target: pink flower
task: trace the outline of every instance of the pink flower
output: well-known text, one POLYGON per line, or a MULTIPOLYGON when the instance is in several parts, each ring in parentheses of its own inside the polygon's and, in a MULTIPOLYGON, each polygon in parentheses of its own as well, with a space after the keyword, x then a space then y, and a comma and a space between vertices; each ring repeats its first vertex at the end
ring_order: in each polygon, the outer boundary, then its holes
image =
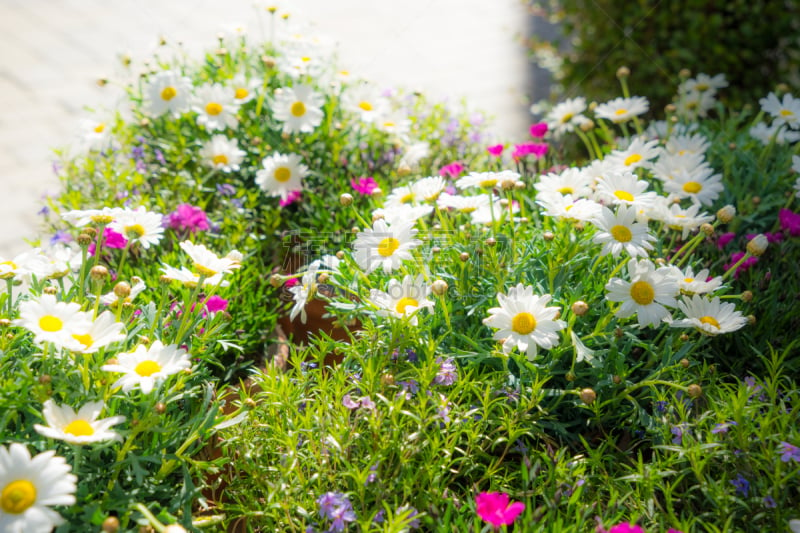
POLYGON ((454 162, 444 166, 438 171, 441 176, 446 176, 452 178, 458 177, 464 169, 464 166, 458 162, 454 162))
POLYGON ((509 497, 507 493, 489 492, 484 492, 476 496, 476 512, 481 519, 496 527, 512 524, 519 514, 523 512, 525 508, 524 504, 520 502, 516 502, 509 504, 509 497))
MULTIPOLYGON (((740 265, 739 265, 734 273, 734 278, 738 278, 741 272, 743 272, 747 270, 756 263, 758 262, 758 257, 749 257, 740 265)), ((746 254, 743 252, 734 252, 731 257, 731 262, 722 266, 726 271, 739 261, 746 254)))
MULTIPOLYGON (((105 248, 111 248, 120 249, 125 248, 128 242, 125 236, 108 227, 107 226, 104 230, 102 246, 105 248)), ((94 257, 96 250, 96 243, 91 243, 88 248, 88 253, 94 257)))
POLYGON ((300 283, 299 279, 295 277, 296 278, 290 278, 285 281, 284 285, 286 288, 290 288, 300 283))
POLYGON ((362 195, 367 196, 371 195, 376 188, 378 188, 378 185, 375 180, 371 177, 359 177, 357 182, 355 178, 351 180, 351 185, 353 189, 357 192, 362 195))
POLYGON ((732 232, 728 232, 720 235, 717 241, 717 246, 720 250, 726 246, 730 242, 735 239, 736 233, 732 232))
POLYGON ((548 132, 548 127, 546 122, 540 122, 530 126, 530 133, 532 137, 537 138, 542 138, 548 132))
POLYGON ((228 300, 226 300, 216 295, 215 295, 208 298, 205 302, 205 306, 207 311, 212 313, 226 310, 228 304, 228 300))
POLYGON ((512 153, 513 160, 519 160, 529 155, 533 155, 537 159, 542 157, 548 152, 548 145, 545 143, 523 143, 514 146, 514 150, 512 153))
POLYGON ((489 154, 495 157, 500 157, 504 149, 504 145, 502 144, 497 144, 499 145, 495 145, 487 147, 487 150, 489 154))
POLYGON ((175 230, 187 230, 191 233, 208 230, 210 228, 206 214, 201 208, 193 206, 189 204, 182 204, 177 207, 175 211, 166 216, 166 225, 175 230))
POLYGON ((279 201, 279 207, 285 207, 297 201, 301 198, 301 191, 291 191, 287 194, 286 198, 279 201))
POLYGON ((800 236, 800 214, 795 213, 788 209, 782 208, 779 212, 779 220, 782 229, 789 232, 793 236, 800 236))
POLYGON ((612 527, 608 531, 608 533, 644 533, 644 530, 639 526, 634 524, 626 523, 622 523, 612 527))

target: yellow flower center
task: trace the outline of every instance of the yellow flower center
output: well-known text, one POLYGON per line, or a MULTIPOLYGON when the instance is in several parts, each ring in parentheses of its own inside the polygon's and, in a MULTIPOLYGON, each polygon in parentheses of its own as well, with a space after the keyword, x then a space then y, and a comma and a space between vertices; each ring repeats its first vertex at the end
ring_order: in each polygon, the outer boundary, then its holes
POLYGON ((249 91, 245 88, 237 88, 235 91, 235 98, 238 99, 242 99, 246 98, 249 94, 249 91))
POLYGON ((513 331, 522 335, 526 335, 534 331, 537 325, 537 322, 535 318, 531 313, 525 312, 519 312, 512 319, 511 326, 513 331))
POLYGON ((222 113, 223 109, 222 105, 218 103, 214 102, 209 102, 205 108, 207 114, 214 116, 216 116, 222 113))
POLYGON ((616 190, 614 193, 615 197, 621 200, 630 202, 634 201, 634 196, 630 193, 626 191, 620 190, 616 190))
POLYGON ((297 101, 292 104, 290 110, 291 114, 295 117, 302 117, 306 112, 306 107, 303 102, 297 101))
POLYGON ((101 123, 94 127, 94 132, 98 133, 98 134, 103 132, 105 128, 105 124, 103 123, 101 123))
POLYGON ((358 105, 359 108, 364 111, 371 111, 373 110, 373 106, 367 101, 360 101, 358 105))
POLYGON ((10 270, 16 270, 18 267, 18 265, 12 261, 2 261, 4 262, 0 262, 0 266, 8 266, 10 270))
POLYGON ((396 311, 400 314, 405 314, 405 311, 408 306, 419 307, 419 302, 415 299, 408 297, 403 297, 397 302, 396 307, 396 311))
MULTIPOLYGON (((213 270, 206 266, 199 263, 194 263, 193 266, 196 271, 201 275, 207 277, 211 277, 217 274, 217 271, 213 270)), ((199 274, 198 277, 199 279, 199 274)))
POLYGON ((482 187, 488 188, 490 187, 494 187, 497 183, 497 179, 488 179, 479 182, 479 186, 482 187))
POLYGON ((385 257, 389 257, 399 248, 400 244, 399 240, 395 238, 391 237, 387 237, 380 241, 378 245, 378 252, 381 256, 385 257))
POLYGON ((394 128, 396 125, 397 124, 393 121, 387 121, 383 122, 383 127, 388 128, 394 128))
POLYGON ((63 327, 63 321, 59 318, 52 315, 44 315, 39 320, 39 326, 43 331, 50 332, 55 332, 60 331, 63 327))
POLYGON ((695 278, 687 277, 682 280, 686 283, 693 283, 695 280, 695 278))
POLYGON ((79 342, 84 345, 84 347, 88 348, 92 346, 94 342, 94 340, 90 334, 74 334, 71 336, 79 342))
POLYGON ((785 109, 781 109, 779 113, 780 113, 781 116, 786 117, 793 116, 794 114, 791 110, 785 109))
POLYGON ((400 203, 410 203, 413 201, 415 196, 413 192, 409 192, 400 198, 400 203))
POLYGON ((78 419, 71 422, 63 428, 63 432, 70 434, 74 436, 89 436, 93 435, 95 431, 90 424, 86 420, 78 419))
POLYGON ((275 180, 281 183, 288 181, 291 177, 291 170, 286 167, 278 167, 274 172, 273 176, 275 180))
POLYGON ((464 207, 459 210, 464 213, 469 213, 474 212, 477 208, 473 206, 467 206, 469 207, 464 207))
POLYGON ((300 58, 303 63, 307 63, 310 62, 312 58, 308 56, 304 56, 300 58))
POLYGON ((612 236, 616 241, 621 242, 630 242, 632 238, 632 234, 629 228, 623 225, 616 225, 611 228, 610 232, 612 236))
POLYGON ((109 215, 93 215, 90 217, 93 222, 103 225, 108 224, 113 221, 113 217, 109 215))
POLYGON ((574 194, 574 190, 572 187, 567 186, 563 187, 562 187, 557 190, 560 194, 574 194))
POLYGON ((574 113, 567 113, 561 117, 561 123, 566 123, 571 120, 574 116, 574 113))
POLYGON ((157 362, 150 360, 146 360, 139 363, 134 369, 137 374, 143 377, 148 377, 155 373, 161 371, 161 366, 157 362))
POLYGON ((125 226, 124 229, 126 236, 134 239, 139 238, 146 234, 145 228, 140 224, 133 224, 135 225, 125 226))
POLYGON ((17 480, 7 484, 0 495, 0 507, 5 512, 9 514, 21 514, 34 504, 36 500, 37 492, 35 487, 30 481, 24 480, 17 480))
POLYGON ((630 295, 635 302, 640 305, 650 305, 654 300, 655 293, 652 285, 645 281, 637 281, 632 284, 630 290, 630 295))
POLYGON ((720 325, 718 321, 713 317, 709 316, 704 316, 699 319, 699 321, 703 324, 707 324, 712 326, 719 330, 720 329, 720 325))
POLYGON ((690 181, 685 183, 682 187, 683 191, 689 194, 696 194, 702 190, 702 186, 699 182, 690 181))
POLYGON ((631 155, 627 157, 624 161, 624 166, 629 166, 642 160, 642 156, 639 154, 631 154, 631 155))
POLYGON ((170 101, 172 99, 176 96, 177 96, 177 91, 174 87, 170 86, 168 86, 161 91, 160 95, 162 99, 166 101, 170 101))
POLYGON ((614 113, 616 116, 620 116, 625 114, 629 111, 623 108, 619 108, 621 109, 617 109, 614 113))
POLYGON ((219 154, 212 157, 212 162, 216 165, 224 165, 228 163, 228 157, 224 154, 219 154))

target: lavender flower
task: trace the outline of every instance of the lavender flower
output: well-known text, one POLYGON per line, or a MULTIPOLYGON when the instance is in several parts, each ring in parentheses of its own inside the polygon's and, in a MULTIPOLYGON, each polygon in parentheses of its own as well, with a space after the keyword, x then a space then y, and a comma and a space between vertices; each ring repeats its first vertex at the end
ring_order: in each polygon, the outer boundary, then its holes
POLYGON ((781 441, 780 446, 779 453, 781 453, 781 462, 788 462, 792 460, 796 462, 800 462, 800 448, 787 442, 781 441))
POLYGON ((749 492, 750 483, 739 473, 736 478, 729 482, 735 487, 737 493, 741 494, 743 497, 747 497, 749 492))
POLYGON ((442 359, 440 356, 436 361, 440 366, 440 367, 433 381, 434 384, 448 386, 454 384, 458 377, 457 369, 453 358, 442 359))

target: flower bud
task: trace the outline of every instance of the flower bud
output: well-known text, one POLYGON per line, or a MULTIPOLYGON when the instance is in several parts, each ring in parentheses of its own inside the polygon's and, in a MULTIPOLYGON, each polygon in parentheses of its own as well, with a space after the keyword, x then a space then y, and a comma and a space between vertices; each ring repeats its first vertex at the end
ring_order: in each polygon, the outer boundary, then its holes
POLYGON ((147 118, 142 118, 140 121, 140 126, 145 128, 149 126, 150 124, 150 120, 147 118))
POLYGON ((353 196, 348 193, 344 193, 339 197, 339 201, 341 205, 346 207, 351 205, 353 202, 353 196))
POLYGON ((751 326, 756 324, 757 320, 755 316, 751 314, 746 317, 748 321, 748 322, 751 326))
POLYGON ((485 239, 484 243, 488 246, 492 247, 496 245, 497 241, 492 237, 488 237, 490 238, 485 239))
POLYGON ((109 516, 102 522, 102 529, 103 533, 117 533, 120 527, 120 523, 117 517, 113 516, 109 516))
POLYGON ((432 283, 431 288, 431 292, 437 296, 444 296, 448 289, 448 284, 444 280, 438 279, 432 283))
POLYGON ((616 77, 620 79, 625 78, 627 78, 630 74, 630 69, 626 66, 622 66, 617 69, 616 73, 616 77))
POLYGON ((761 256, 766 250, 768 246, 768 241, 765 235, 759 234, 752 239, 747 243, 746 248, 747 252, 756 257, 761 256))
POLYGON ((613 375, 612 378, 612 382, 617 385, 621 383, 622 380, 620 376, 618 375, 613 375))
POLYGON ((574 372, 570 371, 566 373, 565 378, 568 382, 574 382, 576 378, 576 376, 574 372))
POLYGON ((54 295, 58 293, 58 289, 56 287, 50 286, 46 286, 47 287, 44 287, 42 293, 50 295, 54 295))
POLYGON ((680 365, 684 368, 688 368, 690 364, 689 360, 685 358, 682 358, 680 361, 680 365))
POLYGON ((166 405, 162 402, 157 402, 154 408, 155 412, 160 415, 165 413, 166 411, 166 405))
POLYGON ((406 164, 402 164, 398 167, 397 172, 398 176, 403 177, 409 175, 411 172, 411 168, 406 164))
POLYGON ((470 257, 468 253, 464 252, 463 252, 459 255, 459 259, 463 262, 464 262, 468 261, 470 257))
POLYGON ((555 237, 554 233, 553 233, 549 231, 545 231, 542 235, 543 239, 548 242, 553 241, 555 237))
POLYGON ((679 339, 683 342, 687 342, 690 338, 688 334, 684 333, 682 333, 679 337, 679 339))
POLYGON ((76 239, 78 244, 82 247, 88 247, 93 241, 93 237, 85 233, 80 233, 76 239))
POLYGON ((279 274, 275 273, 270 278, 270 284, 273 288, 277 288, 281 287, 284 283, 284 277, 279 274))
POLYGON ((701 386, 697 384, 692 384, 690 385, 689 385, 687 390, 688 394, 690 397, 695 399, 701 397, 703 392, 701 386))
POLYGON ((433 254, 437 254, 441 252, 441 247, 437 246, 433 246, 431 249, 431 251, 433 254))
POLYGON ((691 75, 691 71, 689 70, 690 69, 684 68, 679 71, 679 76, 682 78, 689 78, 691 75))
POLYGON ((595 128, 595 123, 590 119, 588 119, 584 121, 579 125, 580 129, 584 132, 588 132, 595 128))
POLYGON ((92 238, 96 237, 97 233, 97 230, 93 227, 84 227, 86 228, 82 228, 81 233, 87 234, 88 236, 92 238))
POLYGON ((516 181, 514 184, 514 190, 525 190, 526 188, 526 184, 522 181, 516 181))
POLYGON ((708 236, 713 236, 714 234, 714 228, 711 224, 707 223, 703 223, 700 227, 700 230, 708 236))
POLYGON ((589 308, 588 304, 585 301, 579 300, 572 304, 571 309, 573 313, 577 316, 584 316, 588 312, 589 308))
POLYGON ((383 193, 382 189, 378 187, 377 187, 373 189, 370 195, 370 196, 374 197, 378 197, 382 195, 383 193))
POLYGON ((372 222, 374 223, 379 220, 383 220, 385 219, 385 215, 380 213, 376 213, 372 215, 372 222))
POLYGON ((106 266, 98 265, 91 268, 90 273, 91 278, 95 281, 103 281, 109 276, 109 272, 106 266))
POLYGON ((185 529, 182 526, 175 524, 167 526, 163 529, 163 533, 187 533, 185 529))
POLYGON ((581 390, 579 395, 582 402, 587 405, 594 403, 597 397, 596 393, 593 389, 589 388, 585 388, 581 390))
POLYGON ((673 104, 667 104, 665 107, 665 112, 668 114, 674 113, 677 111, 677 107, 673 104))
POLYGON ((381 384, 385 386, 391 386, 395 384, 395 378, 393 374, 387 372, 381 375, 380 380, 381 384))
POLYGON ((47 374, 43 374, 39 376, 38 380, 40 384, 46 385, 51 383, 52 379, 51 375, 47 374))
POLYGON ((341 260, 344 259, 345 255, 344 251, 340 251, 342 250, 336 252, 336 257, 341 260))
POLYGON ((276 62, 275 58, 268 56, 263 56, 262 55, 261 60, 264 66, 268 69, 270 69, 276 66, 276 62))
POLYGON ((113 289, 114 294, 119 298, 122 299, 126 298, 130 296, 131 290, 131 286, 127 282, 121 281, 116 284, 113 289))
POLYGON ((733 219, 736 214, 736 210, 734 206, 728 204, 717 211, 717 219, 722 223, 729 223, 733 219))
POLYGON ((7 327, 11 325, 11 321, 10 320, 6 318, 2 318, 1 320, 0 318, 0 327, 7 327))

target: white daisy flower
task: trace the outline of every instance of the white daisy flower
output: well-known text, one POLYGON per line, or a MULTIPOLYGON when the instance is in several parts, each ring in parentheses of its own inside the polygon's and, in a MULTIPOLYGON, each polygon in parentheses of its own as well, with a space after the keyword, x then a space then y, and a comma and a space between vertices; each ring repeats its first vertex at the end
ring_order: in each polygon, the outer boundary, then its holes
POLYGON ((8 447, 0 446, 0 531, 7 533, 50 533, 55 526, 61 525, 65 520, 49 506, 67 506, 76 504, 77 477, 71 473, 71 468, 63 457, 56 456, 52 450, 41 453, 32 458, 26 446, 18 443, 11 443, 8 447))
POLYGON ((433 206, 427 205, 415 205, 401 204, 375 209, 372 214, 375 216, 382 216, 385 221, 391 226, 409 223, 414 223, 418 220, 431 214, 434 210, 433 206))
POLYGON ((122 387, 123 392, 128 392, 138 386, 144 394, 149 394, 155 387, 169 376, 191 367, 189 353, 175 345, 164 346, 161 341, 155 340, 149 348, 141 344, 132 352, 118 354, 118 363, 104 365, 100 368, 105 371, 125 374, 113 384, 111 388, 122 387))
POLYGON ((98 418, 104 407, 104 403, 100 401, 86 403, 77 411, 68 406, 59 406, 52 400, 47 400, 43 406, 42 414, 47 425, 36 424, 33 426, 36 432, 46 437, 64 441, 71 444, 80 445, 112 440, 122 441, 122 437, 110 428, 125 421, 126 416, 115 416, 103 419, 98 418))
POLYGON ((40 278, 46 277, 50 270, 49 265, 49 261, 41 254, 38 248, 33 250, 29 250, 17 255, 13 259, 5 260, 0 256, 0 279, 8 279, 12 278, 29 280, 32 274, 40 278))
POLYGON ((131 277, 130 293, 125 297, 119 297, 113 290, 106 294, 100 296, 100 303, 111 306, 126 303, 130 303, 142 292, 147 288, 145 282, 140 278, 136 276, 131 277))
POLYGON ((628 263, 629 282, 618 278, 611 279, 605 286, 607 293, 606 298, 610 301, 623 303, 614 315, 621 318, 627 318, 636 313, 639 327, 656 326, 663 320, 668 320, 672 317, 666 307, 675 307, 677 303, 675 296, 678 292, 677 283, 667 267, 663 267, 656 270, 652 262, 646 259, 637 260, 632 258, 628 263))
POLYGON ((192 100, 192 110, 197 113, 197 124, 203 126, 209 131, 222 130, 226 128, 235 129, 238 124, 237 114, 238 106, 230 89, 216 83, 212 85, 205 85, 197 88, 192 100))
POLYGON ((774 118, 773 122, 773 126, 779 126, 785 124, 792 129, 796 129, 800 128, 800 99, 794 97, 790 94, 784 94, 781 101, 774 92, 770 92, 767 97, 759 100, 761 107, 764 112, 768 113, 774 118))
POLYGON ((61 215, 63 220, 77 227, 82 227, 91 224, 97 224, 106 225, 112 222, 124 209, 116 207, 103 207, 102 209, 72 210, 61 215))
MULTIPOLYGON (((194 288, 200 281, 200 274, 191 271, 182 266, 180 269, 163 264, 161 269, 164 274, 164 278, 168 280, 177 281, 187 287, 194 288)), ((205 277, 203 281, 203 286, 216 287, 227 287, 230 283, 223 279, 223 274, 219 273, 209 277, 205 277)))
POLYGON ((41 269, 38 275, 51 279, 56 279, 61 278, 70 273, 78 270, 82 262, 82 253, 79 248, 70 246, 62 243, 53 245, 44 250, 37 249, 42 260, 41 269))
POLYGON ((620 171, 632 171, 637 168, 650 168, 652 165, 651 161, 659 156, 661 150, 658 146, 658 141, 648 141, 646 142, 636 137, 625 150, 613 150, 606 158, 610 165, 616 165, 620 171))
POLYGON ((123 235, 132 243, 137 242, 141 244, 143 248, 147 249, 152 245, 158 244, 163 236, 163 215, 156 213, 147 211, 142 205, 135 210, 123 210, 119 212, 116 218, 110 225, 111 229, 123 235))
POLYGON ((188 254, 192 261, 194 270, 199 274, 208 277, 212 277, 221 274, 229 274, 240 267, 240 261, 231 258, 231 253, 223 257, 218 256, 201 244, 195 244, 190 241, 184 241, 180 243, 181 249, 188 254))
POLYGON ((559 139, 563 134, 575 131, 573 130, 589 120, 582 114, 587 108, 586 99, 583 97, 578 97, 573 99, 569 99, 554 106, 544 119, 548 126, 548 130, 553 132, 554 136, 559 139))
POLYGON ((192 88, 192 83, 190 79, 174 71, 162 71, 150 78, 145 89, 146 109, 152 116, 160 116, 169 112, 173 117, 178 118, 184 112, 189 110, 189 104, 192 88))
POLYGON ((749 129, 750 136, 760 141, 762 144, 767 145, 774 141, 777 145, 791 144, 800 140, 800 132, 789 130, 785 125, 773 123, 772 125, 768 125, 764 122, 760 122, 749 129))
POLYGON ((482 195, 469 196, 451 195, 447 193, 442 193, 437 200, 437 206, 441 209, 451 209, 463 213, 470 213, 482 207, 487 207, 490 201, 487 195, 482 195))
POLYGON ((77 329, 71 336, 83 346, 73 351, 85 354, 94 353, 106 346, 115 342, 120 342, 125 340, 124 326, 121 322, 117 322, 113 313, 105 311, 94 320, 89 327, 84 330, 77 329))
POLYGON ((111 128, 113 124, 111 121, 105 118, 84 118, 79 123, 78 144, 81 149, 88 151, 102 151, 111 147, 112 143, 111 128))
POLYGON ((412 143, 404 147, 404 152, 399 163, 400 166, 405 166, 412 170, 418 168, 420 161, 430 155, 430 144, 427 142, 421 141, 419 142, 412 143))
POLYGON ((315 38, 310 38, 300 35, 294 35, 281 44, 282 52, 278 58, 278 69, 284 73, 295 79, 305 76, 310 76, 314 78, 319 78, 331 63, 331 58, 327 45, 315 38))
POLYGON ((664 151, 668 154, 676 156, 695 155, 704 155, 710 146, 710 141, 703 135, 699 133, 689 134, 674 135, 667 139, 664 145, 664 151))
POLYGON ((647 257, 649 252, 653 247, 652 242, 657 239, 648 233, 648 224, 636 223, 636 208, 619 205, 615 214, 609 208, 602 206, 600 215, 593 222, 601 231, 597 232, 593 238, 594 243, 603 244, 601 255, 611 254, 616 258, 624 250, 632 257, 642 256, 647 257))
POLYGON ((33 333, 35 342, 41 344, 52 341, 56 346, 78 351, 84 346, 72 336, 81 333, 91 328, 91 314, 82 311, 79 304, 72 302, 57 302, 55 295, 47 294, 42 294, 38 299, 25 301, 20 304, 20 318, 14 321, 15 325, 26 328, 33 333))
POLYGON ((393 110, 385 113, 375 118, 374 124, 377 129, 388 134, 405 140, 410 130, 411 122, 407 114, 399 110, 393 110))
POLYGON ((430 288, 426 283, 422 275, 418 275, 414 278, 407 274, 400 283, 395 279, 389 280, 386 292, 375 289, 371 289, 369 298, 379 309, 378 314, 385 316, 391 316, 403 319, 408 318, 411 325, 417 325, 416 310, 427 308, 429 312, 434 306, 434 302, 428 299, 430 288))
POLYGON ((669 325, 673 327, 693 327, 705 335, 712 336, 722 333, 727 333, 735 331, 747 325, 748 319, 735 309, 735 305, 731 303, 722 303, 719 297, 715 297, 710 300, 698 295, 694 295, 690 298, 683 298, 678 302, 678 306, 688 318, 674 321, 669 325))
POLYGON ((498 292, 497 297, 500 306, 488 310, 490 316, 484 319, 483 323, 498 330, 494 335, 494 340, 503 340, 503 351, 508 354, 515 347, 526 354, 531 361, 536 355, 538 347, 549 349, 559 344, 558 332, 566 327, 566 321, 556 319, 561 309, 557 307, 547 307, 552 295, 547 294, 540 296, 533 294, 533 287, 520 284, 510 288, 507 295, 498 292))
POLYGON ((689 91, 691 92, 681 93, 675 103, 676 109, 676 114, 680 117, 686 120, 695 120, 699 117, 706 117, 709 111, 714 107, 716 100, 712 92, 689 91))
POLYGON ((373 123, 380 117, 387 113, 390 107, 388 99, 382 96, 376 87, 369 84, 364 83, 347 89, 342 96, 342 102, 343 108, 357 115, 362 122, 369 123, 373 123))
POLYGON ((692 267, 688 266, 683 270, 673 266, 671 271, 678 284, 679 289, 681 293, 689 295, 710 293, 716 290, 721 286, 723 281, 721 276, 710 278, 708 269, 703 269, 695 274, 692 267))
POLYGON ((395 187, 387 196, 384 202, 384 206, 390 208, 397 207, 403 205, 407 205, 416 203, 416 195, 414 190, 410 184, 401 186, 395 187))
POLYGON ((229 89, 233 94, 233 99, 234 103, 240 106, 252 100, 255 96, 257 91, 261 85, 261 80, 255 79, 247 80, 243 74, 237 74, 230 83, 229 89))
POLYGON ((683 155, 678 155, 667 153, 662 153, 658 160, 652 166, 651 171, 654 177, 665 182, 675 180, 677 175, 681 173, 692 173, 698 170, 709 167, 708 163, 706 162, 703 154, 696 154, 686 153, 683 155))
POLYGON ((322 108, 324 101, 324 97, 314 91, 310 85, 297 85, 292 87, 285 87, 277 91, 274 102, 274 118, 283 123, 283 133, 310 133, 321 124, 324 115, 322 108))
POLYGON ((294 154, 286 154, 276 153, 262 160, 263 169, 259 169, 256 173, 255 183, 269 196, 279 196, 285 200, 291 192, 302 190, 302 179, 308 175, 309 171, 308 167, 302 164, 301 156, 294 154))
POLYGON ((309 269, 314 268, 321 271, 327 271, 335 273, 339 273, 339 267, 341 263, 340 259, 334 255, 323 255, 320 259, 316 259, 309 264, 309 269))
POLYGON ((649 104, 646 98, 637 96, 629 98, 619 97, 597 106, 594 111, 596 117, 607 119, 615 123, 622 123, 645 113, 649 110, 649 104))
POLYGON ((622 204, 635 206, 637 208, 648 208, 652 206, 655 201, 656 193, 652 191, 647 190, 649 185, 646 181, 638 179, 636 175, 630 172, 622 172, 620 173, 610 173, 599 179, 597 183, 596 195, 598 200, 605 203, 622 204))
POLYGON ((681 199, 688 198, 694 203, 702 205, 711 205, 719 196, 724 189, 722 182, 722 178, 720 174, 713 174, 714 169, 708 166, 703 166, 690 173, 683 171, 679 172, 675 175, 673 180, 664 182, 664 187, 665 191, 681 199))
POLYGON ((713 93, 722 88, 729 87, 724 74, 718 74, 713 77, 703 73, 699 73, 696 78, 687 79, 679 85, 678 92, 688 92, 693 91, 704 92, 709 91, 713 93))
POLYGON ((653 139, 663 139, 668 137, 671 135, 685 135, 693 132, 698 128, 698 124, 696 122, 687 124, 685 123, 674 123, 663 120, 657 120, 655 121, 651 121, 645 131, 646 137, 653 139))
MULTIPOLYGON (((795 174, 800 174, 800 156, 792 156, 792 165, 791 169, 795 174)), ((800 177, 795 181, 794 188, 796 191, 796 196, 800 198, 800 177)))
POLYGON ((543 208, 543 214, 547 216, 569 220, 574 220, 586 222, 591 220, 599 216, 602 205, 586 198, 574 198, 571 194, 564 195, 556 193, 539 193, 536 197, 536 203, 543 208))
POLYGON ((293 286, 288 289, 291 294, 294 301, 293 307, 290 311, 290 320, 294 320, 299 314, 301 318, 301 322, 305 324, 307 320, 307 315, 305 309, 308 301, 316 293, 317 285, 317 279, 319 266, 312 263, 303 275, 299 283, 293 286))
POLYGON ((355 251, 354 256, 358 265, 368 274, 380 266, 387 274, 400 267, 403 261, 412 258, 411 250, 423 242, 413 238, 417 232, 413 227, 413 222, 390 225, 382 218, 373 223, 373 228, 358 233, 353 245, 355 251))
POLYGON ((568 168, 557 174, 553 173, 542 175, 534 186, 537 191, 542 194, 551 194, 570 195, 573 197, 588 197, 591 192, 591 178, 579 168, 568 168))
POLYGON ((423 177, 410 185, 416 200, 423 201, 432 202, 436 200, 441 192, 446 188, 447 183, 443 177, 439 176, 423 177))
POLYGON ((217 134, 204 143, 199 153, 204 163, 208 166, 222 171, 227 173, 239 170, 239 166, 244 159, 246 152, 238 148, 238 140, 228 138, 222 134, 217 134))
MULTIPOLYGON (((493 201, 482 207, 470 213, 471 222, 478 225, 491 224, 499 219, 505 212, 509 217, 519 211, 519 205, 515 202, 509 205, 505 205, 505 199, 501 199, 493 196, 493 201)), ((518 218, 514 218, 515 223, 519 221, 518 218)))
POLYGON ((504 183, 508 183, 513 184, 520 181, 520 174, 514 171, 508 170, 504 170, 499 172, 471 172, 466 176, 459 179, 455 182, 455 186, 460 189, 464 189, 472 187, 478 187, 486 189, 491 189, 497 187, 502 187, 504 183))
POLYGON ((694 203, 685 208, 676 203, 669 203, 669 205, 657 204, 656 208, 647 212, 651 218, 662 222, 671 229, 677 230, 681 231, 682 239, 686 239, 689 234, 699 228, 702 224, 714 221, 714 216, 699 211, 701 205, 694 203))

